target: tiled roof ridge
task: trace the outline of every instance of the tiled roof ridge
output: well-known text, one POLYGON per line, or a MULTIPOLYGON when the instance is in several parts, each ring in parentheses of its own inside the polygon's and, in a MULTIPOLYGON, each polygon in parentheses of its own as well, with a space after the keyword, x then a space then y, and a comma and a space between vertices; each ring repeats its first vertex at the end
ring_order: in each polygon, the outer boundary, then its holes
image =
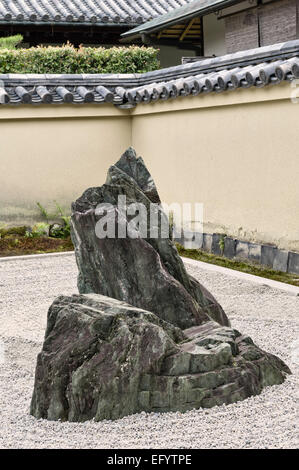
POLYGON ((200 93, 219 92, 239 88, 260 87, 271 84, 277 84, 284 80, 292 80, 299 77, 299 40, 288 42, 200 61, 140 74, 86 74, 70 75, 6 74, 0 75, 0 103, 4 104, 33 103, 63 103, 109 102, 119 106, 134 106, 139 103, 190 95, 196 95, 200 93))
POLYGON ((237 52, 221 56, 198 60, 198 61, 142 73, 114 74, 116 73, 93 74, 0 74, 0 79, 4 80, 8 79, 12 82, 35 80, 45 82, 58 80, 61 82, 69 82, 71 85, 74 81, 95 82, 105 80, 112 85, 121 85, 125 86, 128 81, 128 86, 135 84, 145 84, 154 80, 170 79, 192 75, 198 73, 206 73, 219 70, 258 63, 277 59, 288 58, 299 55, 299 40, 294 40, 286 42, 237 52))
POLYGON ((61 23, 112 24, 120 24, 134 26, 166 13, 178 7, 188 4, 192 0, 149 0, 54 0, 1 0, 0 5, 0 23, 4 24, 15 23, 29 23, 34 24, 61 23))

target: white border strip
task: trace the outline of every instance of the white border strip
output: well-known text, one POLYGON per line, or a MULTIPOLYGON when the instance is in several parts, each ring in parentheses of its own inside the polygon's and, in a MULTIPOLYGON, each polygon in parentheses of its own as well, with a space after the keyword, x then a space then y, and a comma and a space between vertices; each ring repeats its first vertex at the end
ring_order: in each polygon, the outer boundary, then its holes
POLYGON ((241 280, 252 282, 262 285, 266 285, 272 288, 279 289, 294 295, 299 295, 299 287, 266 278, 261 277, 251 274, 246 273, 228 268, 204 262, 183 257, 182 258, 185 264, 193 265, 205 270, 217 272, 237 278, 241 280))
POLYGON ((74 255, 74 251, 66 251, 64 252, 56 252, 50 253, 36 254, 28 255, 16 256, 0 257, 0 262, 10 261, 13 262, 13 261, 26 260, 50 257, 61 256, 67 256, 74 255))

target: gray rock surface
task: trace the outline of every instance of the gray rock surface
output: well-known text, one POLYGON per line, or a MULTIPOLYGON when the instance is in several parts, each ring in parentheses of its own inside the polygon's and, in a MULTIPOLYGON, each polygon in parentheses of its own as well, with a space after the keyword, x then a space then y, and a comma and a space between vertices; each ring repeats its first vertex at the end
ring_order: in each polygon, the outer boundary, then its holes
POLYGON ((288 271, 292 273, 299 273, 299 253, 293 252, 289 252, 288 271))
POLYGON ((259 349, 250 338, 229 327, 224 327, 213 321, 183 331, 150 312, 131 306, 123 302, 97 294, 59 296, 49 309, 46 333, 42 351, 38 356, 34 392, 31 404, 31 414, 38 418, 53 420, 83 421, 90 420, 116 419, 142 411, 186 411, 197 408, 233 403, 249 396, 259 394, 264 386, 282 383, 289 369, 280 359, 259 349))
MULTIPOLYGON (((110 203, 109 214, 115 216, 117 229, 123 217, 116 201, 119 195, 127 195, 127 204, 141 202, 148 208, 152 202, 160 201, 155 185, 142 160, 137 158, 133 149, 128 149, 118 162, 109 169, 106 184, 99 188, 90 188, 73 204, 72 233, 79 272, 78 281, 79 295, 58 297, 49 309, 44 344, 37 361, 34 390, 31 405, 31 415, 52 420, 76 421, 116 419, 142 411, 187 411, 192 409, 232 403, 260 393, 263 387, 282 383, 290 370, 279 358, 265 352, 253 344, 252 340, 231 327, 226 315, 209 291, 188 274, 175 246, 169 238, 150 238, 148 224, 145 239, 137 232, 137 238, 98 238, 95 229, 98 218, 97 207, 99 203, 110 203)), ((166 216, 159 207, 161 218, 166 216)))
POLYGON ((275 258, 277 250, 277 247, 270 245, 262 245, 261 248, 261 264, 265 265, 266 266, 273 267, 273 265, 275 258))
MULTIPOLYGON (((109 203, 113 205, 110 216, 115 215, 117 234, 122 218, 117 207, 118 195, 125 195, 127 204, 142 202, 150 214, 150 202, 160 202, 156 187, 142 159, 137 157, 133 149, 129 148, 117 163, 109 168, 106 184, 97 188, 89 188, 72 206, 72 235, 79 272, 78 287, 80 293, 97 293, 125 301, 132 305, 151 311, 181 328, 187 328, 212 319, 223 325, 229 326, 229 320, 221 307, 210 293, 197 281, 189 276, 173 242, 168 238, 154 238, 150 236, 149 216, 147 223, 148 238, 98 238, 95 232, 96 223, 99 218, 96 214, 96 207, 101 203, 109 203)), ((167 217, 159 206, 158 230, 161 225, 161 217, 167 217)))
POLYGON ((224 256, 228 258, 234 258, 236 253, 236 241, 234 238, 225 236, 227 237, 224 238, 224 256))
POLYGON ((287 272, 288 268, 289 252, 284 250, 277 249, 273 263, 273 269, 276 270, 284 272, 287 272))

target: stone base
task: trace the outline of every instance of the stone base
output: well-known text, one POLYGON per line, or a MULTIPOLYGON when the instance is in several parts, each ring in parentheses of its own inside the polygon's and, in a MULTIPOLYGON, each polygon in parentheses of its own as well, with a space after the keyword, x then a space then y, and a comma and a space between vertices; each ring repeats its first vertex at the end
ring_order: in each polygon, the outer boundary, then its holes
POLYGON ((264 386, 282 383, 290 370, 280 359, 259 349, 248 336, 243 336, 235 329, 210 321, 198 326, 182 330, 161 319, 157 315, 108 297, 96 294, 62 296, 55 300, 49 310, 47 328, 42 351, 38 356, 34 390, 31 405, 31 414, 37 418, 74 421, 116 419, 138 412, 186 411, 191 409, 232 403, 260 393, 264 386))

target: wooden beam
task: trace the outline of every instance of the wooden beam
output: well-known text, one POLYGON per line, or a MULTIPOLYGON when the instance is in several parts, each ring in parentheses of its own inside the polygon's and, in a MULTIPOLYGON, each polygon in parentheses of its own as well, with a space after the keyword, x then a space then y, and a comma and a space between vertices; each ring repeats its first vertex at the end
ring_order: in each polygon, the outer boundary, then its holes
POLYGON ((195 18, 193 18, 189 23, 181 35, 179 39, 181 41, 183 41, 184 38, 193 24, 195 20, 195 18))
POLYGON ((180 30, 178 31, 183 31, 185 29, 185 25, 179 26, 175 25, 177 26, 167 28, 162 30, 165 31, 166 29, 175 31, 180 30))
POLYGON ((181 29, 179 30, 169 29, 165 29, 164 28, 163 33, 178 34, 181 35, 182 31, 181 29))
POLYGON ((171 27, 168 29, 164 29, 160 31, 157 35, 158 40, 159 39, 167 34, 176 34, 179 36, 182 32, 182 31, 185 26, 186 25, 176 25, 172 27, 171 27))
POLYGON ((149 43, 151 45, 164 46, 162 45, 169 46, 173 46, 178 48, 179 49, 186 49, 195 50, 197 51, 197 55, 203 55, 200 53, 201 49, 201 43, 197 42, 198 43, 194 44, 194 40, 190 42, 182 42, 177 38, 162 38, 158 40, 157 36, 155 37, 151 37, 149 43))

